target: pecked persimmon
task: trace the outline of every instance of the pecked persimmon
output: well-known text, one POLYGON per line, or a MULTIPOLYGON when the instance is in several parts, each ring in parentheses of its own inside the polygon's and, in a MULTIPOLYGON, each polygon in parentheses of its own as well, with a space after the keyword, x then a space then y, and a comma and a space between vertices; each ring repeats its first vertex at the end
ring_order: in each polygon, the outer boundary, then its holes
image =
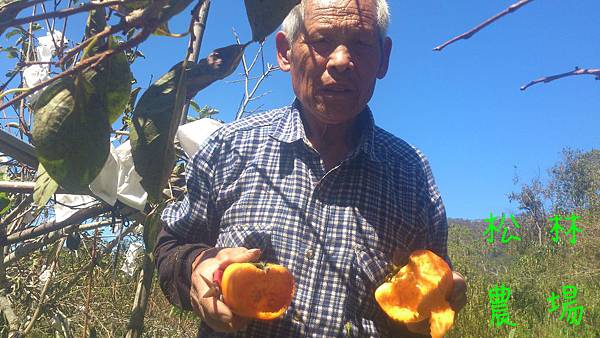
POLYGON ((452 291, 453 287, 452 271, 446 262, 440 257, 428 250, 417 250, 410 255, 408 263, 387 281, 377 288, 375 292, 375 298, 378 304, 390 318, 407 326, 409 330, 420 322, 428 320, 430 324, 430 331, 432 338, 442 338, 453 324, 455 314, 446 299, 452 291))
POLYGON ((232 263, 224 269, 220 282, 220 286, 224 303, 236 314, 243 317, 265 320, 271 320, 283 315, 291 303, 295 290, 295 282, 291 273, 283 266, 274 264, 254 263, 232 263))

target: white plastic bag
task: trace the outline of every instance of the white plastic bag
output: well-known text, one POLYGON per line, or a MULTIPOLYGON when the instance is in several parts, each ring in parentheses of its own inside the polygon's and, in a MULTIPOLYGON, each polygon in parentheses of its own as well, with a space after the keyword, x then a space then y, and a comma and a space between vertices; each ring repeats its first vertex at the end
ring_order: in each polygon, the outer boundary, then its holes
POLYGON ((125 255, 125 259, 121 268, 121 272, 122 271, 130 276, 134 275, 137 266, 136 261, 138 257, 143 251, 143 243, 139 242, 132 242, 129 247, 125 255))

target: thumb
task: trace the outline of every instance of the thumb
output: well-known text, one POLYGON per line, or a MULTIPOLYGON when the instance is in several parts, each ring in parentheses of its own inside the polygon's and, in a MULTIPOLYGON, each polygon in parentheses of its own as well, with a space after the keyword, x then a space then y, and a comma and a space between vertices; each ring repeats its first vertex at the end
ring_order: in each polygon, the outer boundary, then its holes
POLYGON ((257 261, 262 253, 260 249, 252 249, 228 256, 222 260, 219 266, 220 269, 224 269, 232 263, 238 263, 253 262, 257 261))

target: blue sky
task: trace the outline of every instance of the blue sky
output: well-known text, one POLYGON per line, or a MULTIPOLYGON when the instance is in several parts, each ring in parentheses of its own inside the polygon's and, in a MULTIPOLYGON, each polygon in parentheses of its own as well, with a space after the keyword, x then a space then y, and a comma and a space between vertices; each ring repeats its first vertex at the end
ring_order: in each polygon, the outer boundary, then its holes
MULTIPOLYGON (((460 41, 439 52, 433 52, 432 48, 452 37, 465 31, 507 7, 515 1, 426 1, 390 1, 392 18, 389 34, 394 42, 389 73, 377 86, 370 104, 377 124, 422 150, 429 159, 449 217, 483 218, 491 212, 516 212, 516 207, 508 203, 507 194, 517 188, 511 181, 516 172, 525 183, 538 175, 546 178, 546 170, 559 160, 561 150, 565 147, 589 150, 600 146, 600 83, 590 76, 567 78, 548 84, 537 85, 524 92, 519 91, 520 86, 538 77, 572 70, 575 66, 600 68, 599 0, 559 1, 536 1, 485 29, 469 40, 460 41)), ((201 53, 204 57, 210 50, 235 42, 230 30, 234 26, 243 40, 249 40, 251 36, 241 0, 225 1, 213 0, 201 53)), ((148 58, 137 61, 133 67, 139 85, 145 88, 185 55, 187 38, 153 37, 140 48, 148 58)), ((221 110, 219 119, 232 121, 241 96, 243 86, 222 81, 199 93, 195 99, 200 105, 209 105, 221 110)), ((276 73, 266 81, 259 92, 270 91, 268 95, 259 101, 267 109, 289 104, 293 99, 288 73, 276 73)), ((189 15, 187 11, 171 23, 172 31, 181 32, 187 28, 189 15)), ((265 45, 265 62, 276 63, 272 35, 265 45)), ((7 69, 6 61, 0 61, 1 70, 7 69)), ((237 73, 226 80, 239 79, 237 73)))

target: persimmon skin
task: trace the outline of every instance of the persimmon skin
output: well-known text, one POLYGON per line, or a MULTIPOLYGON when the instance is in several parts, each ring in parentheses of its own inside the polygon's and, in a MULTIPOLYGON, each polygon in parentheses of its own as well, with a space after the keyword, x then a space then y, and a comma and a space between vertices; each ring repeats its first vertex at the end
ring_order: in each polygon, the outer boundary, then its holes
POLYGON ((384 283, 375 290, 375 298, 378 304, 390 318, 397 322, 405 324, 409 329, 424 320, 429 320, 432 338, 441 338, 450 328, 453 324, 455 314, 446 299, 453 290, 453 281, 452 272, 446 262, 440 257, 428 250, 416 250, 410 255, 408 263, 397 272, 389 281, 384 283))
POLYGON ((265 320, 273 320, 283 315, 291 303, 295 290, 295 282, 293 276, 284 266, 272 264, 232 263, 224 270, 220 284, 224 303, 236 314, 243 317, 265 320))

